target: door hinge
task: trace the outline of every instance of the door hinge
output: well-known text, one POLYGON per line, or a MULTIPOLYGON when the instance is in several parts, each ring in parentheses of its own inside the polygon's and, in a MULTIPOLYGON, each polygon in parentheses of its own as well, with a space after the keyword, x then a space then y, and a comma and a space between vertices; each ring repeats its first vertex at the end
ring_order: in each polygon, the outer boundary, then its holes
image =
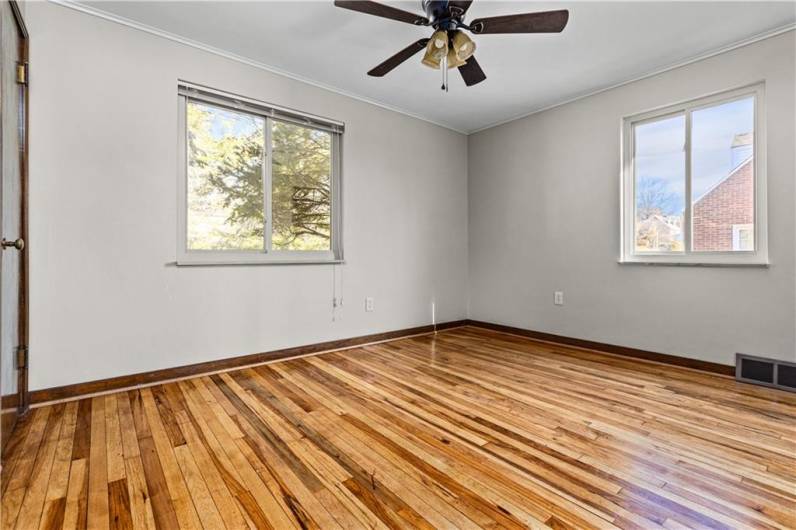
POLYGON ((16 76, 17 74, 17 84, 27 85, 28 81, 28 63, 17 63, 16 76))
POLYGON ((28 361, 28 347, 21 345, 17 347, 17 359, 16 368, 19 369, 26 368, 28 361))

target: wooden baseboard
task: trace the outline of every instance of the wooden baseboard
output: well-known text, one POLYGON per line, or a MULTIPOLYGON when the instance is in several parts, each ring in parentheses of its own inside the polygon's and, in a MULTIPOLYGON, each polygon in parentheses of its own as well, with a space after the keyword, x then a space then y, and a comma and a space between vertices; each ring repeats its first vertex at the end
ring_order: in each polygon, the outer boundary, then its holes
MULTIPOLYGON (((30 397, 30 404, 77 398, 82 396, 193 376, 250 365, 325 351, 346 349, 369 343, 398 339, 409 336, 433 332, 436 328, 431 325, 422 326, 272 351, 128 375, 32 391, 30 397)), ((683 357, 552 334, 470 319, 437 324, 436 329, 443 330, 467 325, 525 337, 532 339, 561 344, 638 359, 657 362, 725 375, 734 376, 735 366, 726 365, 683 357)), ((2 396, 2 409, 14 409, 17 405, 17 395, 2 396)))
POLYGON ((654 352, 628 347, 575 338, 492 323, 467 319, 467 325, 521 336, 543 341, 561 344, 638 359, 679 366, 734 377, 735 373, 735 366, 727 365, 673 355, 654 352))
MULTIPOLYGON (((271 361, 326 351, 346 349, 369 343, 398 339, 404 337, 464 326, 466 321, 461 320, 432 325, 428 325, 331 341, 261 353, 252 354, 128 375, 32 391, 29 395, 31 404, 76 398, 82 396, 198 375, 271 361)), ((17 396, 3 396, 3 406, 8 408, 15 406, 17 396)))
POLYGON ((3 395, 0 399, 0 409, 4 410, 11 409, 16 409, 18 406, 18 394, 10 394, 8 395, 3 395))

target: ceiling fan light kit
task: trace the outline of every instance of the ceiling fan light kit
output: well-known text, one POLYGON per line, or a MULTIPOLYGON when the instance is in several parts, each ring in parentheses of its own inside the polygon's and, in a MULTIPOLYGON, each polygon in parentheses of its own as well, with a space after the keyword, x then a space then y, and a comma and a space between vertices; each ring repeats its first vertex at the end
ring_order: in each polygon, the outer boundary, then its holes
POLYGON ((451 40, 452 47, 455 52, 457 58, 461 61, 465 61, 473 55, 476 49, 476 44, 462 31, 453 31, 453 34, 451 40))
POLYGON ((468 30, 474 34, 519 33, 560 33, 566 27, 569 17, 568 10, 561 10, 481 18, 472 21, 468 26, 463 20, 473 0, 422 0, 421 4, 426 16, 418 15, 376 2, 360 0, 335 0, 335 6, 419 26, 430 26, 435 30, 431 37, 416 41, 370 70, 368 76, 382 77, 423 49, 425 50, 421 63, 431 68, 443 70, 443 90, 448 91, 447 70, 456 67, 468 87, 485 80, 486 76, 474 56, 476 45, 462 30, 468 30))
POLYGON ((458 53, 456 53, 455 49, 451 48, 448 53, 447 58, 447 65, 448 69, 454 68, 458 68, 466 63, 466 58, 462 58, 458 53))
POLYGON ((426 51, 421 63, 433 69, 440 69, 444 58, 447 63, 447 68, 457 68, 464 65, 468 59, 472 56, 475 50, 475 43, 461 31, 456 30, 451 32, 441 31, 435 32, 426 47, 426 51))
POLYGON ((426 47, 426 51, 422 60, 422 64, 434 69, 439 69, 441 61, 448 55, 448 37, 446 31, 437 31, 432 36, 426 47))

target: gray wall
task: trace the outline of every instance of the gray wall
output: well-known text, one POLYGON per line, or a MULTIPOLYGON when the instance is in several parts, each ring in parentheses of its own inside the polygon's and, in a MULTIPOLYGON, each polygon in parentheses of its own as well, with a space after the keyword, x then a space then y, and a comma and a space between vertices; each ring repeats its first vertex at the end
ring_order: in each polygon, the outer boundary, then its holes
POLYGON ((435 303, 438 322, 466 318, 467 244, 466 137, 443 128, 44 1, 26 6, 32 36, 30 239, 31 263, 31 389, 36 389, 431 323, 431 302, 435 303), (337 268, 337 292, 345 298, 336 320, 332 322, 333 270, 328 265, 207 267, 176 268, 177 82, 179 78, 344 121, 344 231, 346 264, 337 268), (375 296, 375 312, 364 312, 364 296, 375 296))
POLYGON ((795 43, 794 31, 693 64, 469 136, 469 317, 530 329, 730 364, 736 351, 796 360, 796 288, 794 210, 796 196, 794 192, 795 43), (729 268, 655 267, 619 265, 620 159, 620 123, 622 116, 762 80, 766 81, 770 268, 729 268), (565 306, 553 306, 553 291, 565 291, 565 306))

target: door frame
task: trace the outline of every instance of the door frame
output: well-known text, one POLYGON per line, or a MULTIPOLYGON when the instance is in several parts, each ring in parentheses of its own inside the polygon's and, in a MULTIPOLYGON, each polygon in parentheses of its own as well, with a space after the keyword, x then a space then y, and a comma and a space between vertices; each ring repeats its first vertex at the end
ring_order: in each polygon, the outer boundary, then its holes
MULTIPOLYGON (((22 148, 20 152, 20 221, 19 236, 25 243, 24 248, 17 252, 19 263, 19 279, 18 322, 17 329, 18 343, 15 363, 17 367, 17 393, 0 397, 0 409, 16 409, 15 421, 3 421, 2 442, 7 439, 17 417, 27 413, 29 406, 28 371, 29 319, 28 302, 29 298, 28 227, 28 176, 29 140, 29 36, 19 4, 17 0, 8 0, 19 34, 18 52, 20 64, 25 66, 25 81, 18 84, 20 92, 20 123, 22 127, 22 148)), ((2 109, 0 109, 0 119, 2 119, 2 109)))
POLYGON ((18 378, 17 393, 19 402, 18 409, 20 414, 27 412, 29 405, 28 370, 29 362, 29 265, 28 254, 29 250, 28 223, 28 170, 29 148, 29 79, 30 75, 29 60, 29 34, 17 0, 9 0, 20 35, 19 49, 21 62, 25 69, 25 81, 20 85, 21 95, 21 106, 23 134, 23 148, 20 154, 20 233, 19 237, 25 242, 25 246, 19 253, 20 262, 18 339, 19 343, 18 348, 23 350, 17 352, 17 359, 22 361, 18 364, 18 378))

